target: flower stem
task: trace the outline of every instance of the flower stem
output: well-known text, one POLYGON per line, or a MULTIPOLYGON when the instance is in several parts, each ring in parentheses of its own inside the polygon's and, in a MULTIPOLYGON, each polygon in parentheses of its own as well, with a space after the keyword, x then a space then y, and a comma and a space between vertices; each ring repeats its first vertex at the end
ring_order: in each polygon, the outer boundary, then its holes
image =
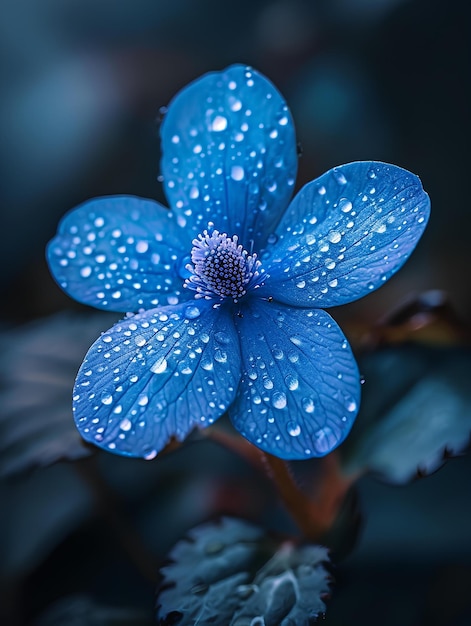
POLYGON ((311 498, 301 490, 294 479, 287 463, 281 459, 262 452, 268 474, 274 483, 283 502, 306 539, 317 541, 329 530, 335 521, 345 496, 352 482, 339 473, 337 453, 333 452, 319 461, 322 466, 322 475, 311 498))
POLYGON ((316 484, 312 494, 305 493, 297 484, 290 470, 288 463, 283 460, 262 451, 240 437, 236 437, 219 429, 208 429, 205 434, 234 452, 243 458, 257 469, 265 472, 272 481, 283 503, 305 538, 311 541, 318 541, 332 526, 336 519, 347 492, 354 481, 355 477, 345 477, 340 473, 338 454, 333 452, 319 460, 322 466, 320 479, 316 484))

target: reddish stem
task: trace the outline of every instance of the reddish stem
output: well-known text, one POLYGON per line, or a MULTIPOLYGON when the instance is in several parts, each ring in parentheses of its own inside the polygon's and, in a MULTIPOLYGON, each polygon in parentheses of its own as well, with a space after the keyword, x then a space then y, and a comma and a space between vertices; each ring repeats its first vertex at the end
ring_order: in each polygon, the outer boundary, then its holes
POLYGON ((322 467, 322 476, 311 498, 299 488, 291 473, 289 466, 285 461, 262 451, 240 437, 235 437, 218 429, 209 429, 205 434, 233 451, 259 470, 263 469, 273 482, 286 508, 305 537, 310 540, 317 541, 330 529, 338 514, 348 489, 354 481, 354 477, 346 477, 341 474, 339 466, 338 454, 334 452, 321 459, 322 467))

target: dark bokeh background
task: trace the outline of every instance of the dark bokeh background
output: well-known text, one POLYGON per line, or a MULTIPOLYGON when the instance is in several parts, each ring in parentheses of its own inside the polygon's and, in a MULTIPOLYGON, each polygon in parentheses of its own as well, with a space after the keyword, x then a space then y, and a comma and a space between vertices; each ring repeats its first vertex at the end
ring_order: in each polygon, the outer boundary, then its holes
MULTIPOLYGON (((461 319, 471 321, 469 243, 471 216, 468 188, 470 164, 470 4, 456 0, 241 0, 237 3, 203 0, 3 0, 0 19, 1 83, 0 128, 1 205, 0 288, 0 326, 5 330, 65 309, 85 310, 69 300, 51 280, 44 259, 44 248, 64 212, 92 196, 125 193, 165 200, 159 181, 159 111, 183 85, 203 73, 243 61, 267 75, 285 96, 292 110, 302 151, 298 187, 332 167, 353 160, 372 159, 396 163, 418 174, 432 199, 431 224, 406 268, 381 290, 352 305, 334 311, 335 317, 348 327, 373 323, 408 298, 427 289, 444 289, 461 319)), ((435 476, 401 489, 381 486, 369 478, 360 485, 367 513, 361 548, 337 573, 338 585, 327 624, 355 624, 470 624, 471 614, 467 592, 471 587, 471 550, 470 461, 466 458, 454 461, 435 476)), ((5 623, 32 623, 53 600, 79 590, 110 605, 117 596, 129 606, 152 606, 152 586, 128 581, 126 569, 112 590, 107 585, 117 558, 106 525, 93 526, 93 499, 67 465, 57 465, 3 486, 0 513, 10 507, 6 535, 11 549, 2 576, 9 582, 5 623), (33 559, 23 543, 42 525, 35 521, 43 490, 57 484, 57 493, 75 494, 57 517, 53 541, 31 540, 33 559), (83 559, 94 577, 88 588, 83 559), (61 574, 80 571, 66 583, 61 574), (94 562, 95 544, 103 549, 94 562), (105 566, 103 552, 111 557, 105 566)), ((160 529, 157 496, 161 484, 191 491, 177 505, 195 512, 175 527, 198 522, 212 507, 204 501, 208 478, 223 463, 231 485, 230 498, 243 498, 244 481, 228 459, 215 456, 196 487, 174 478, 173 469, 149 480, 142 495, 152 499, 150 517, 157 535, 172 527, 177 497, 165 495, 165 524, 160 529)), ((117 486, 129 474, 153 476, 147 464, 101 458, 105 476, 117 486)), ((154 540, 155 553, 160 556, 179 535, 154 540)), ((123 497, 131 509, 137 477, 123 497)), ((60 505, 47 496, 43 499, 49 515, 60 505)))

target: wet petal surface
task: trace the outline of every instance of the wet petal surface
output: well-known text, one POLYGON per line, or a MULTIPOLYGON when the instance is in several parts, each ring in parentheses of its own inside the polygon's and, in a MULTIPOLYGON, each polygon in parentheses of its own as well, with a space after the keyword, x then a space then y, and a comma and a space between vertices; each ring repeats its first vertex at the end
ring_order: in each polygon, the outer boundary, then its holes
POLYGON ((253 239, 256 248, 275 227, 281 213, 287 206, 291 196, 297 168, 296 144, 292 119, 283 98, 269 81, 252 69, 241 65, 234 65, 222 72, 210 73, 197 80, 181 91, 170 104, 161 129, 163 156, 161 166, 167 196, 172 207, 181 220, 185 221, 194 237, 212 222, 219 231, 238 236, 245 248, 253 239))
POLYGON ((425 228, 429 215, 430 202, 418 178, 409 172, 393 165, 375 162, 357 162, 335 168, 304 187, 293 200, 276 231, 273 244, 262 257, 264 266, 270 277, 262 291, 283 302, 300 306, 330 307, 347 303, 364 296, 384 284, 405 262, 415 247, 425 228))
POLYGON ((310 457, 323 456, 340 444, 349 432, 358 410, 360 394, 360 384, 357 366, 348 343, 334 320, 325 311, 300 309, 254 300, 237 323, 241 342, 243 372, 238 397, 229 412, 235 427, 250 441, 267 452, 285 459, 304 459, 310 457))
POLYGON ((111 196, 92 200, 81 205, 67 214, 61 222, 56 237, 49 243, 47 253, 50 269, 58 284, 71 296, 81 302, 102 309, 116 311, 136 311, 142 308, 153 308, 159 305, 176 304, 191 297, 181 286, 188 273, 184 267, 188 261, 192 238, 186 233, 172 213, 156 202, 130 196, 111 196))
POLYGON ((240 376, 240 356, 238 338, 230 316, 224 308, 213 309, 210 303, 193 301, 173 307, 162 307, 125 319, 103 334, 91 347, 78 373, 74 391, 74 414, 78 429, 86 440, 116 453, 136 457, 153 458, 173 436, 182 441, 194 426, 206 427, 217 419, 234 399, 240 376))

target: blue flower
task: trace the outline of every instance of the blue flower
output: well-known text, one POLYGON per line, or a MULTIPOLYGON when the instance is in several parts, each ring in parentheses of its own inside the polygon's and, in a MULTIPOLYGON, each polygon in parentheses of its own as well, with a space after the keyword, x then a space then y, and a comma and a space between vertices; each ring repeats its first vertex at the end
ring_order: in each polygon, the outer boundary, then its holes
POLYGON ((358 299, 380 286, 403 265, 423 232, 429 215, 429 199, 416 176, 396 166, 375 162, 357 162, 335 168, 303 187, 290 203, 297 166, 296 141, 292 119, 283 98, 268 80, 251 69, 236 64, 222 72, 207 74, 184 89, 172 100, 161 128, 163 155, 161 165, 170 211, 155 202, 129 196, 108 197, 91 200, 66 215, 48 249, 49 267, 60 286, 77 300, 105 310, 135 311, 102 335, 91 347, 78 373, 73 398, 76 425, 85 439, 117 454, 153 458, 173 436, 182 441, 192 428, 209 426, 227 410, 234 425, 253 445, 287 460, 326 455, 346 438, 357 413, 360 399, 359 373, 349 345, 335 321, 321 308, 340 305, 358 299))

